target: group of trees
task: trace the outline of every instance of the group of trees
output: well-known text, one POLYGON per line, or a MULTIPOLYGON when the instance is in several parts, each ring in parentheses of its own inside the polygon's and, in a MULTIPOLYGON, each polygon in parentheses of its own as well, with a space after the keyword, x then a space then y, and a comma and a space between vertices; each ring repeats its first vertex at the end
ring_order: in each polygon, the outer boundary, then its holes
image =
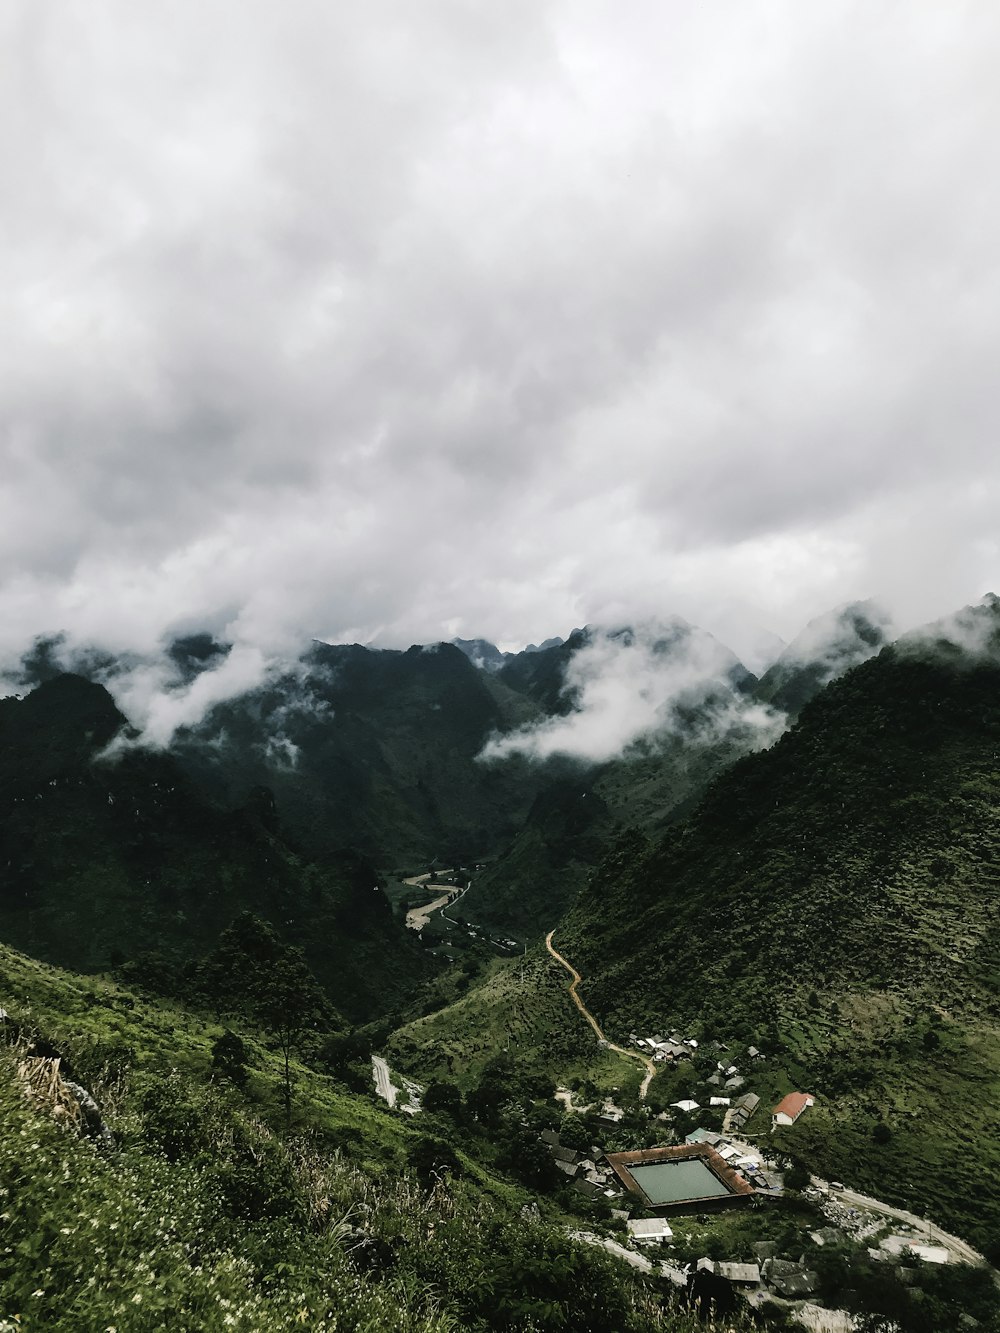
MULTIPOLYGON (((281 939, 272 926, 250 912, 242 913, 222 934, 217 948, 202 961, 196 976, 197 991, 222 1014, 243 1016, 272 1035, 281 1054, 283 1073, 282 1090, 286 1126, 291 1123, 292 1095, 292 1056, 307 1037, 313 1038, 342 1023, 310 969, 301 950, 281 939)), ((236 1082, 245 1077, 245 1050, 240 1039, 229 1033, 213 1047, 213 1065, 236 1082)))

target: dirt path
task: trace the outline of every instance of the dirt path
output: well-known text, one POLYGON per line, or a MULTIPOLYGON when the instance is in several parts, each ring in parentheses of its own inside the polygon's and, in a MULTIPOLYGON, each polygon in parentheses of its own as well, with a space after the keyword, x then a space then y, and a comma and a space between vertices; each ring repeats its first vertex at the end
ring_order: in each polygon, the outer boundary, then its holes
POLYGON ((629 1050, 609 1041, 595 1018, 580 998, 578 990, 582 977, 563 955, 556 950, 552 943, 554 929, 547 934, 545 943, 547 950, 570 974, 572 978, 569 991, 575 1005, 604 1045, 627 1058, 640 1061, 647 1070, 639 1089, 639 1100, 645 1100, 649 1086, 656 1072, 656 1068, 652 1059, 634 1051, 629 1050))

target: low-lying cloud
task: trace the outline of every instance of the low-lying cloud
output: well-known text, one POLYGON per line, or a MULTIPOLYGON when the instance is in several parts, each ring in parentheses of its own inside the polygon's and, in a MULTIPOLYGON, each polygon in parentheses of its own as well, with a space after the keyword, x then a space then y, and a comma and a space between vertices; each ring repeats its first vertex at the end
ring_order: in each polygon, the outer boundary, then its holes
POLYGON ((1000 659, 1000 597, 990 592, 975 604, 960 609, 940 619, 907 634, 900 640, 899 649, 904 653, 915 651, 919 653, 935 652, 943 654, 950 659, 963 658, 972 663, 984 661, 995 663, 1000 659))
POLYGON ((651 623, 626 631, 591 630, 589 641, 572 655, 567 665, 562 694, 573 701, 572 711, 491 739, 481 754, 484 761, 497 761, 516 754, 540 761, 559 755, 588 763, 601 763, 619 757, 638 745, 655 746, 658 740, 681 734, 700 740, 740 734, 749 749, 769 744, 784 730, 784 715, 747 698, 738 688, 743 672, 732 653, 709 634, 678 621, 668 626, 651 623))

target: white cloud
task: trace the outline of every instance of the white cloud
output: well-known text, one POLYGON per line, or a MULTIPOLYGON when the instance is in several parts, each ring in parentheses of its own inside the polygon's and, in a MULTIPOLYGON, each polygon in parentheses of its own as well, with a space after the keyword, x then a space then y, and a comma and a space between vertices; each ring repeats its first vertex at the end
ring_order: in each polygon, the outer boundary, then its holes
MULTIPOLYGON (((16 0, 0 16, 9 76, 0 90, 0 158, 5 186, 0 275, 7 313, 0 329, 0 666, 15 659, 34 635, 65 630, 68 643, 153 655, 167 634, 204 625, 236 644, 235 662, 201 690, 238 687, 315 636, 401 645, 459 634, 525 643, 573 626, 680 615, 752 646, 760 636, 747 617, 787 639, 824 607, 877 594, 911 625, 1000 586, 997 348, 1000 191, 993 164, 1000 127, 1000 14, 988 6, 818 7, 782 0, 757 6, 641 0, 624 19, 606 0, 466 4, 456 0, 278 7, 255 0, 181 0, 160 11, 116 1, 16 0)), ((146 678, 170 698, 154 705, 135 683, 129 697, 163 735, 208 697, 146 678)))
POLYGON ((572 654, 566 668, 563 693, 574 704, 570 712, 489 740, 481 758, 490 762, 518 754, 542 761, 558 754, 589 763, 601 763, 618 757, 639 741, 652 745, 669 735, 698 733, 700 739, 741 733, 753 738, 751 744, 764 745, 777 738, 784 726, 784 716, 747 699, 737 690, 732 672, 739 666, 730 652, 709 635, 679 622, 672 625, 650 623, 626 632, 592 631, 589 641, 572 654))

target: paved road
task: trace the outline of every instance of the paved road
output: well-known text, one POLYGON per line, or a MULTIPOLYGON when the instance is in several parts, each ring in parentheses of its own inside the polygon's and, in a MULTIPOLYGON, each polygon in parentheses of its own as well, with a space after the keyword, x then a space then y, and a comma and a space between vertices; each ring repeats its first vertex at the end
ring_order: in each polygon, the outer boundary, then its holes
MULTIPOLYGON (((465 891, 450 885, 434 883, 430 871, 424 874, 406 878, 403 882, 407 885, 416 886, 429 890, 437 889, 441 891, 441 896, 427 903, 409 910, 406 915, 405 922, 407 928, 420 932, 428 922, 432 914, 450 902, 454 898, 456 902, 465 891)), ((439 871, 438 874, 450 874, 450 871, 439 871)))
MULTIPOLYGON (((455 906, 465 895, 471 886, 471 880, 465 887, 457 892, 450 905, 455 906)), ((462 924, 449 915, 442 909, 441 913, 442 918, 461 928, 462 924)))
POLYGON ((836 1190, 828 1182, 816 1177, 810 1177, 813 1185, 828 1190, 831 1197, 848 1206, 866 1210, 905 1222, 918 1231, 918 1243, 941 1246, 946 1249, 955 1261, 976 1265, 986 1265, 985 1257, 963 1240, 943 1231, 926 1219, 910 1212, 846 1188, 836 1190))
POLYGON ((645 1067, 647 1072, 640 1086, 639 1093, 640 1100, 645 1099, 650 1084, 657 1070, 652 1059, 634 1051, 629 1050, 609 1041, 595 1018, 580 998, 578 990, 582 977, 563 955, 556 950, 552 943, 554 929, 546 935, 546 947, 549 952, 570 974, 572 979, 569 990, 575 1005, 594 1031, 598 1039, 609 1048, 628 1058, 640 1061, 645 1067))
POLYGON ((682 1270, 665 1262, 653 1263, 643 1255, 628 1249, 612 1239, 595 1233, 576 1230, 570 1230, 568 1234, 574 1239, 586 1244, 597 1246, 605 1250, 610 1254, 633 1267, 647 1273, 656 1272, 669 1279, 678 1286, 687 1287, 687 1274, 682 1270))
POLYGON ((395 1107, 398 1090, 391 1082, 389 1066, 383 1058, 372 1055, 372 1063, 373 1075, 377 1094, 387 1102, 390 1108, 395 1107))

